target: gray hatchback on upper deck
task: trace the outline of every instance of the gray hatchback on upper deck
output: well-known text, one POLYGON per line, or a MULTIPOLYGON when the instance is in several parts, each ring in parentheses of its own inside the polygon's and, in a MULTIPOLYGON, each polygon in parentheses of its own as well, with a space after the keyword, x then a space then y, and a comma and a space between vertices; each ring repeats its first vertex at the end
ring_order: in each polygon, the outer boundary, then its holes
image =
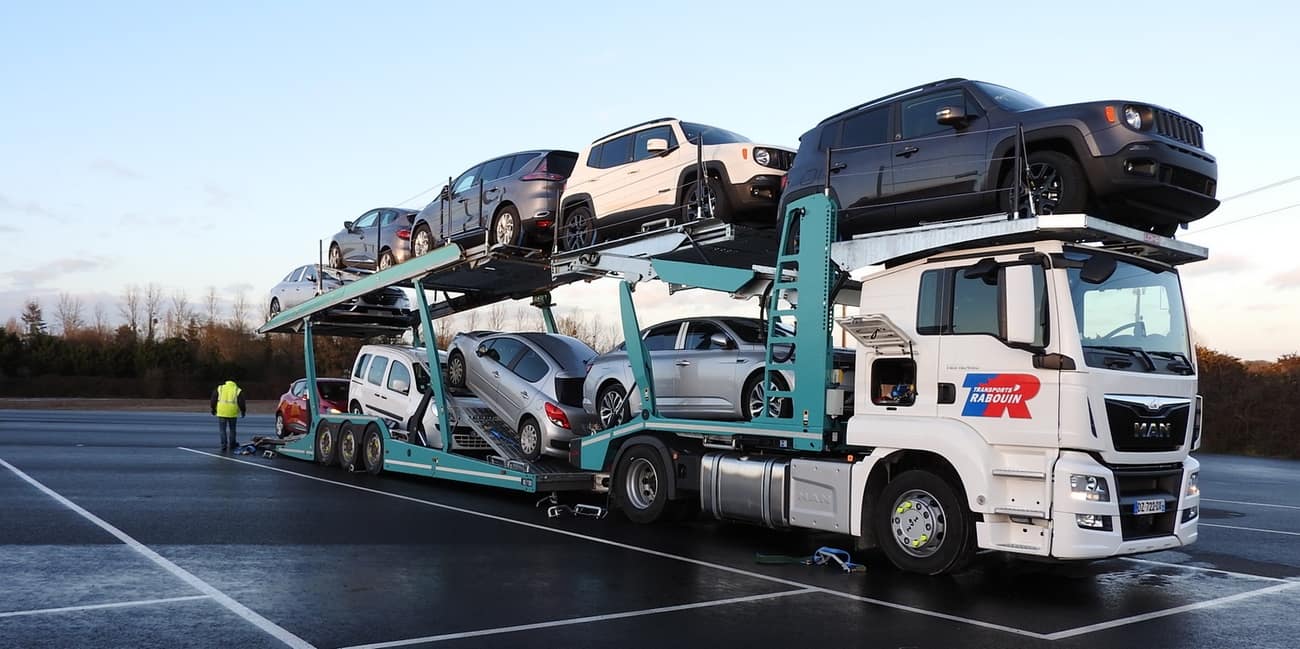
POLYGON ((509 154, 475 165, 461 174, 415 217, 411 241, 414 256, 418 256, 463 234, 487 228, 488 243, 550 249, 560 196, 565 182, 573 170, 578 153, 560 150, 535 150, 509 154))

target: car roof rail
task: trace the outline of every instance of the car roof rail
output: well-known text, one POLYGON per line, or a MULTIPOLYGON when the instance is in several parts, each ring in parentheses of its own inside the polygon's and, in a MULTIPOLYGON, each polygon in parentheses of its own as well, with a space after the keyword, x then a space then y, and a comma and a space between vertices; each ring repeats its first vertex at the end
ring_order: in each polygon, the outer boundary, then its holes
POLYGON ((592 141, 592 145, 596 143, 613 136, 626 131, 648 125, 662 122, 671 121, 678 119, 673 117, 663 117, 654 119, 622 128, 600 137, 592 141))
POLYGON ((832 115, 818 122, 818 126, 842 116, 876 104, 892 100, 913 93, 936 88, 951 84, 969 81, 965 78, 953 77, 920 85, 873 99, 832 115))

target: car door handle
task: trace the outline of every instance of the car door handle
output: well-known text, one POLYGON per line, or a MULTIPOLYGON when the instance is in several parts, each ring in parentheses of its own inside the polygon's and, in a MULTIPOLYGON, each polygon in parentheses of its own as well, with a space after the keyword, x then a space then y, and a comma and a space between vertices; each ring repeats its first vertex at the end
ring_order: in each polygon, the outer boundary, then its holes
POLYGON ((639 170, 637 169, 632 169, 628 171, 627 174, 630 175, 638 173, 639 170))
POLYGON ((529 394, 527 391, 521 391, 520 393, 521 397, 526 398, 528 398, 529 394))
POLYGON ((738 364, 743 364, 748 362, 748 359, 742 358, 740 358, 735 361, 738 364))
POLYGON ((489 195, 494 195, 503 191, 499 188, 494 188, 487 190, 485 193, 489 195))
POLYGON ((830 172, 833 174, 838 173, 846 168, 847 168, 847 164, 842 162, 833 164, 830 168, 830 172))
POLYGON ((691 365, 691 361, 685 360, 680 360, 675 362, 675 366, 682 367, 689 366, 691 365))
POLYGON ((500 372, 495 370, 491 372, 491 373, 494 378, 499 378, 500 376, 500 372))
POLYGON ((899 153, 895 154, 897 158, 898 157, 909 157, 914 154, 919 152, 919 148, 912 146, 908 146, 903 149, 899 153))

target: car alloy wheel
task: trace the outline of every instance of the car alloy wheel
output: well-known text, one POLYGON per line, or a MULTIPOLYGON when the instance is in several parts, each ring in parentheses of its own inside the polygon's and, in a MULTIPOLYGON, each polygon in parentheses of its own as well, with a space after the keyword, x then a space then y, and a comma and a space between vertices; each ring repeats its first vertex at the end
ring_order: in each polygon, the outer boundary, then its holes
POLYGON ((343 269, 343 261, 341 256, 341 252, 337 245, 331 245, 329 253, 329 265, 334 268, 339 269, 343 269))
POLYGON ((1027 179, 1036 212, 1040 214, 1050 214, 1054 213, 1061 200, 1063 192, 1063 185, 1061 177, 1057 170, 1050 164, 1039 162, 1028 166, 1027 179))
POLYGON ((428 253, 432 248, 432 236, 428 229, 422 227, 416 231, 412 241, 412 254, 415 256, 422 256, 428 253))

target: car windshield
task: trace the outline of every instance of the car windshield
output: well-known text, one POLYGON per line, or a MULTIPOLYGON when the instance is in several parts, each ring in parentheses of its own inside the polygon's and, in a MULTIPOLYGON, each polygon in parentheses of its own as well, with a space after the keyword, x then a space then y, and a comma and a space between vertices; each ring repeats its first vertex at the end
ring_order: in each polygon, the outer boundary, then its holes
POLYGON ((696 123, 680 122, 688 141, 693 144, 714 145, 734 143, 746 143, 751 141, 748 137, 723 129, 696 123), (701 135, 703 139, 700 143, 701 135))
MULTIPOLYGON (((1182 374, 1192 374, 1191 353, 1179 278, 1174 270, 1148 268, 1117 259, 1114 271, 1103 281, 1091 283, 1082 278, 1082 264, 1068 264, 1067 275, 1086 364, 1093 367, 1125 371, 1182 374)), ((1068 260, 1086 262, 1090 257, 1104 253, 1069 252, 1066 256, 1068 260)))
MULTIPOLYGON (((760 320, 748 318, 737 318, 735 319, 724 319, 723 322, 744 342, 748 344, 762 344, 766 339, 766 330, 764 324, 760 320)), ((777 327, 782 336, 793 336, 794 332, 785 326, 778 323, 777 327)))
POLYGON ((319 395, 322 400, 338 403, 342 403, 347 400, 348 386, 347 382, 321 381, 318 383, 319 395))
POLYGON ((977 86, 982 90, 1000 107, 1006 110, 1018 112, 1046 107, 1046 104, 1024 93, 998 85, 984 82, 976 82, 977 86))

